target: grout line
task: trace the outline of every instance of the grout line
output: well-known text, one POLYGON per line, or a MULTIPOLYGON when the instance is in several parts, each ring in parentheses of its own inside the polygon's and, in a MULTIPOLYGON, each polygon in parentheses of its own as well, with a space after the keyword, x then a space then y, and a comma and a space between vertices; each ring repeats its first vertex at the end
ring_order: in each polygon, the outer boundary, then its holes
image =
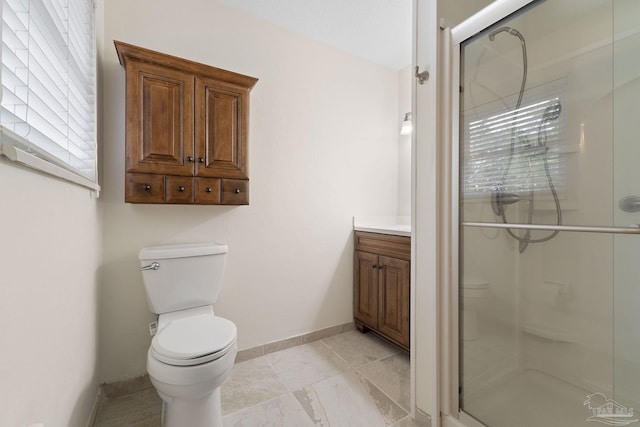
MULTIPOLYGON (((407 409, 393 398, 378 385, 374 382, 372 378, 370 378, 363 372, 358 367, 357 371, 373 386, 393 402, 400 408, 410 416, 411 412, 410 409, 407 409)), ((390 358, 394 356, 399 353, 394 353, 394 354, 384 357, 378 360, 371 363, 372 363, 376 363, 390 358)), ((370 363, 369 363, 367 364, 360 367, 368 366, 370 363)))
POLYGON ((266 403, 279 399, 283 396, 287 394, 291 394, 293 393, 288 391, 288 392, 282 394, 271 398, 266 400, 247 407, 243 408, 231 413, 227 414, 223 416, 223 419, 236 414, 258 407, 266 403))
MULTIPOLYGON (((288 385, 285 382, 280 375, 280 374, 271 361, 265 355, 265 356, 264 356, 268 363, 271 368, 287 391, 287 393, 284 393, 279 396, 281 396, 288 393, 293 393, 294 390, 290 390, 288 385)), ((289 350, 289 349, 294 348, 301 346, 306 344, 300 344, 300 345, 281 350, 279 352, 289 350)), ((279 353, 277 352, 273 352, 275 353, 269 353, 271 354, 279 353)))

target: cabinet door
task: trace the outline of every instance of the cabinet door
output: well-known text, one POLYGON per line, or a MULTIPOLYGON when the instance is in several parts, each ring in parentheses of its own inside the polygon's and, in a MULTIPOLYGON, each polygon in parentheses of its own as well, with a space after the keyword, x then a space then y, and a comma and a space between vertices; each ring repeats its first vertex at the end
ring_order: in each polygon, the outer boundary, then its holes
POLYGON ((195 121, 196 137, 196 176, 243 179, 248 179, 247 156, 248 142, 249 96, 249 89, 227 83, 201 77, 196 77, 195 108, 197 112, 195 121))
POLYGON ((129 60, 126 65, 126 172, 136 172, 192 176, 194 169, 193 103, 194 89, 194 78, 192 74, 144 62, 129 60))
POLYGON ((410 296, 410 262, 405 260, 383 256, 379 256, 379 264, 380 268, 379 281, 379 319, 378 329, 380 332, 399 344, 407 348, 409 347, 409 318, 410 296))
POLYGON ((379 304, 378 277, 378 256, 370 253, 355 251, 354 274, 354 317, 358 320, 373 328, 377 328, 378 324, 378 308, 379 304))

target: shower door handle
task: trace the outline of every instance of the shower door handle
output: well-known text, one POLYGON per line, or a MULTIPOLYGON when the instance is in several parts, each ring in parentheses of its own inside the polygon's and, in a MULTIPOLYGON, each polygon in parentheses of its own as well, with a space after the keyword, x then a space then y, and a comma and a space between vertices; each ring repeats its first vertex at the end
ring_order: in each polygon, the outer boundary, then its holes
POLYGON ((621 199, 619 203, 619 206, 623 211, 631 213, 640 211, 640 196, 628 196, 621 199))

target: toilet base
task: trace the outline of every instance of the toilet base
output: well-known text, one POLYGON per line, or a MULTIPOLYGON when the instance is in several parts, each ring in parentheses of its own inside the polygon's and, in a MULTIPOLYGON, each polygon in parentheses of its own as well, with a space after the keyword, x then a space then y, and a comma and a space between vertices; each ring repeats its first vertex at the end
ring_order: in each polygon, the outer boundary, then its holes
POLYGON ((163 395, 162 414, 162 427, 223 427, 221 403, 221 394, 219 386, 211 394, 198 399, 179 399, 175 398, 165 401, 163 395))

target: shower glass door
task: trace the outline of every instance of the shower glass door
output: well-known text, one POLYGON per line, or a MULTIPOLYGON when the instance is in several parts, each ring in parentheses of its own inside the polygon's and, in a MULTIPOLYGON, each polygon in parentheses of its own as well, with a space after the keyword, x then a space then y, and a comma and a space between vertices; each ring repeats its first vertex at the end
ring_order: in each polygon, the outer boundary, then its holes
POLYGON ((459 355, 460 411, 468 420, 493 427, 534 427, 598 425, 640 425, 633 408, 640 409, 640 239, 640 119, 640 0, 548 0, 535 2, 460 43, 459 194, 459 355))

